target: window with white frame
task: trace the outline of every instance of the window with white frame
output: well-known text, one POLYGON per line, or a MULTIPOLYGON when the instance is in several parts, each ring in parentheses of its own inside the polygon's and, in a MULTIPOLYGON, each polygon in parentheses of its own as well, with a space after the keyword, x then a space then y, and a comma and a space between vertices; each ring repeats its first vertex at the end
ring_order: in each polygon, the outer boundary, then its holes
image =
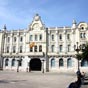
POLYGON ((67 34, 67 40, 70 40, 70 34, 67 34))
POLYGON ((54 41, 54 34, 52 34, 51 37, 52 41, 54 41))
POLYGON ((70 52, 70 45, 67 45, 67 51, 70 52))
POLYGON ((14 37, 14 42, 16 42, 16 37, 14 37))
POLYGON ((53 59, 55 58, 51 59, 51 67, 55 67, 55 59, 53 59))
POLYGON ((80 38, 86 38, 86 33, 80 33, 80 38))
POLYGON ((16 46, 13 46, 13 53, 16 53, 16 46))
POLYGON ((59 45, 59 51, 62 52, 62 50, 63 46, 61 45, 59 45))
POLYGON ((30 47, 30 52, 33 52, 33 47, 30 47))
POLYGON ((7 41, 9 44, 10 40, 10 37, 7 37, 7 41))
POLYGON ((21 43, 23 41, 23 37, 21 35, 20 40, 21 43))
POLYGON ((9 64, 9 59, 6 59, 5 62, 5 66, 8 66, 9 64))
POLYGON ((37 52, 37 46, 34 46, 34 52, 37 52))
POLYGON ((39 40, 42 40, 42 34, 39 35, 39 40))
POLYGON ((55 46, 53 44, 51 47, 51 52, 55 52, 54 51, 55 46))
POLYGON ((20 53, 22 53, 22 46, 20 46, 20 53))
POLYGON ((7 53, 9 53, 9 46, 7 46, 7 53))
POLYGON ((33 41, 33 35, 30 35, 30 41, 33 41))
POLYGON ((35 41, 39 40, 38 39, 38 36, 36 34, 35 36, 35 41))
POLYGON ((67 67, 72 67, 72 60, 73 59, 69 58, 67 60, 67 67))
POLYGON ((15 66, 15 59, 12 59, 12 61, 11 66, 15 66))
POLYGON ((63 67, 64 65, 63 59, 61 59, 63 58, 59 59, 59 67, 63 67))
POLYGON ((39 52, 42 52, 42 45, 39 45, 39 52))
POLYGON ((62 34, 59 34, 59 39, 62 40, 62 34))

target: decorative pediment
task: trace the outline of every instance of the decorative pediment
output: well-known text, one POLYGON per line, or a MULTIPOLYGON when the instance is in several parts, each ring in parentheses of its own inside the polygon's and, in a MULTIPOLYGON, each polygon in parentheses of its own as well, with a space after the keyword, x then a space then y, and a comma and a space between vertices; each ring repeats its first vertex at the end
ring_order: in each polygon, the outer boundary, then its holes
POLYGON ((34 17, 32 22, 29 26, 29 30, 39 30, 44 29, 44 25, 41 20, 41 18, 37 13, 34 17))
POLYGON ((83 22, 82 22, 78 24, 78 28, 86 29, 88 27, 87 23, 83 22))

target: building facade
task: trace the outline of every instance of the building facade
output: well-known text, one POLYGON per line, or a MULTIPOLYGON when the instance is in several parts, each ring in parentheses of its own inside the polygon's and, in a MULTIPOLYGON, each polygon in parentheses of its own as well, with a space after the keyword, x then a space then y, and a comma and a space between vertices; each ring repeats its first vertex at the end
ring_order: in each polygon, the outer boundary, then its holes
MULTIPOLYGON (((46 27, 43 23, 40 16, 37 14, 36 14, 33 19, 32 23, 29 25, 27 29, 17 30, 10 30, 12 31, 7 30, 6 25, 4 27, 0 32, 0 67, 4 69, 2 70, 25 71, 29 70, 34 71, 44 71, 49 72, 47 71, 65 72, 73 72, 77 71, 78 67, 78 61, 76 57, 76 53, 77 53, 74 48, 76 47, 76 45, 77 41, 79 46, 80 45, 84 46, 84 44, 86 44, 88 40, 88 24, 84 22, 80 22, 78 25, 74 19, 71 26, 72 27, 46 27)), ((79 61, 79 63, 81 71, 87 71, 88 67, 88 62, 86 61, 79 61)))

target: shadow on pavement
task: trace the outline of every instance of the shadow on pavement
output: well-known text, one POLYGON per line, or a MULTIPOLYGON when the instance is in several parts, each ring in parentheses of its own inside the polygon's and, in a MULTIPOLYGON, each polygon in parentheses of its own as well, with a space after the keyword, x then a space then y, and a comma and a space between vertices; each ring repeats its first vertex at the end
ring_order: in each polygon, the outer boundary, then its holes
POLYGON ((80 83, 79 85, 77 81, 75 82, 70 83, 70 85, 66 88, 80 88, 81 87, 80 83))
POLYGON ((23 82, 28 80, 1 80, 0 79, 0 83, 10 83, 14 82, 12 83, 22 82, 23 81, 23 82))

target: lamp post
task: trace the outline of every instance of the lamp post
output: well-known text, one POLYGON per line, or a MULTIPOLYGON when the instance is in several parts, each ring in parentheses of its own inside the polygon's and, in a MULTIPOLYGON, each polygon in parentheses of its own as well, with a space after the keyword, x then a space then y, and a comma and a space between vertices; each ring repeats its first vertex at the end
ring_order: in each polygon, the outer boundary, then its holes
POLYGON ((44 58, 42 60, 42 73, 44 73, 44 65, 45 57, 45 53, 43 51, 43 56, 44 58))
POLYGON ((17 60, 18 64, 17 65, 17 72, 19 72, 19 64, 20 60, 17 60))
POLYGON ((44 73, 44 62, 45 60, 43 58, 42 62, 43 60, 43 68, 42 73, 44 73))
MULTIPOLYGON (((82 47, 78 46, 78 41, 76 46, 75 44, 75 48, 74 46, 76 53, 77 51, 78 56, 79 55, 79 51, 82 50, 80 48, 82 47)), ((80 71, 79 64, 79 58, 77 58, 78 60, 78 71, 80 71)))

